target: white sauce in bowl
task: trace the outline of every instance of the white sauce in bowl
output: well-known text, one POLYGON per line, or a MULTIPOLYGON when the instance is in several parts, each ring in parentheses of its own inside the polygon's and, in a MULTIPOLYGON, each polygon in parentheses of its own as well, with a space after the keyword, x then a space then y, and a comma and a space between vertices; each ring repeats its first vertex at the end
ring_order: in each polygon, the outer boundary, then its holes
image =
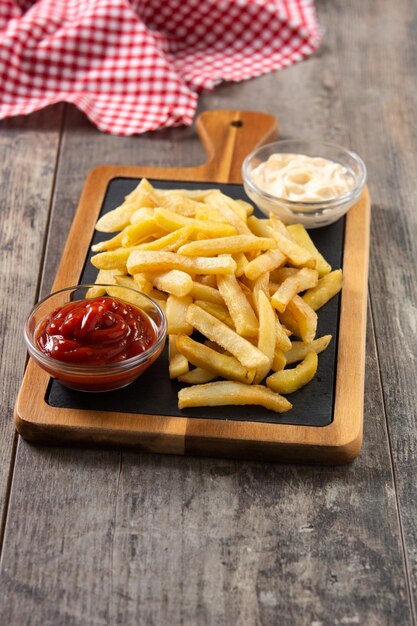
POLYGON ((276 153, 270 156, 267 161, 260 164, 252 171, 250 176, 254 184, 263 191, 273 196, 287 200, 298 202, 317 202, 331 200, 352 190, 356 184, 353 174, 343 166, 333 161, 319 157, 312 157, 301 154, 276 153))

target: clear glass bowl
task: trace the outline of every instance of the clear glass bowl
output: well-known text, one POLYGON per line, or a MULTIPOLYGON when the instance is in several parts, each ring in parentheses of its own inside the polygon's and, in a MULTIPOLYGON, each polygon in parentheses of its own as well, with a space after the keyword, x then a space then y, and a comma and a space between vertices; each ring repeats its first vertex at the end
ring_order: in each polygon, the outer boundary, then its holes
POLYGON ((66 288, 51 294, 36 304, 30 313, 25 323, 24 334, 30 356, 42 368, 64 385, 77 390, 93 392, 109 391, 123 387, 129 384, 139 377, 160 355, 164 347, 167 331, 167 321, 164 313, 157 303, 147 296, 129 287, 109 285, 79 285, 66 288), (155 332, 156 340, 150 347, 140 354, 123 361, 108 364, 98 365, 85 364, 81 365, 60 361, 49 356, 40 350, 36 343, 36 335, 43 320, 52 312, 70 302, 87 298, 88 289, 98 287, 108 288, 117 299, 140 308, 146 315, 155 332))
POLYGON ((329 225, 344 215, 357 201, 361 196, 366 180, 366 168, 364 163, 358 155, 342 147, 330 143, 299 140, 282 140, 258 148, 251 152, 245 159, 242 166, 242 174, 245 190, 248 196, 267 217, 272 212, 286 224, 302 223, 306 228, 316 228, 329 225), (321 157, 340 164, 347 169, 354 179, 354 187, 349 191, 335 198, 316 202, 308 202, 289 200, 272 195, 259 188, 253 181, 251 175, 254 169, 263 162, 267 161, 270 156, 279 153, 301 154, 313 157, 321 157))

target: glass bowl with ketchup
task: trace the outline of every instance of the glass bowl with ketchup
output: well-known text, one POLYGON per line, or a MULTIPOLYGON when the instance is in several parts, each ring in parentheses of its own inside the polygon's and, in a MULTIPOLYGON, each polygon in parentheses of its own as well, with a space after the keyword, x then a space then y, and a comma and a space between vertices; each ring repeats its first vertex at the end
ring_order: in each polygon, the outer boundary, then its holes
POLYGON ((242 175, 246 193, 265 215, 274 214, 286 224, 302 223, 306 228, 316 228, 329 225, 344 215, 359 199, 363 191, 366 180, 366 168, 362 159, 355 153, 335 144, 303 140, 282 140, 257 148, 248 155, 242 164, 242 175))
POLYGON ((51 294, 35 305, 26 321, 24 332, 29 354, 37 364, 64 385, 77 390, 91 392, 111 391, 128 385, 141 375, 160 355, 164 347, 167 331, 167 324, 164 312, 154 300, 130 287, 110 285, 79 285, 66 288, 51 294))

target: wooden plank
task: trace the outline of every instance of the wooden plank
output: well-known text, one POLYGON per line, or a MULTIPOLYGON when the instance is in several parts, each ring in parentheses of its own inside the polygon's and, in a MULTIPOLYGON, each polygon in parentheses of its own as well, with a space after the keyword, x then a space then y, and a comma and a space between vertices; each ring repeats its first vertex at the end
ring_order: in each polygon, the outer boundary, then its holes
POLYGON ((10 417, 26 360, 22 330, 25 317, 36 299, 39 280, 38 272, 47 230, 50 199, 53 186, 59 142, 62 111, 61 107, 53 107, 45 111, 23 118, 0 122, 0 159, 2 165, 0 171, 1 209, 0 249, 1 285, 0 324, 1 350, 0 379, 2 383, 0 398, 3 416, 0 426, 0 518, 7 499, 7 492, 14 452, 14 425, 10 417))
MULTIPOLYGON (((351 461, 359 453, 362 439, 366 302, 369 238, 369 197, 366 189, 363 196, 347 215, 344 254, 344 285, 340 315, 335 404, 332 422, 327 426, 319 428, 307 425, 269 424, 225 420, 193 419, 186 420, 182 417, 125 414, 122 405, 118 413, 55 408, 45 401, 49 376, 33 363, 29 364, 16 406, 16 422, 18 431, 27 439, 42 442, 130 445, 146 451, 213 455, 301 462, 340 463, 351 461)), ((197 124, 209 155, 207 163, 191 168, 135 168, 123 166, 105 166, 92 170, 88 177, 53 286, 54 291, 79 282, 79 277, 108 184, 117 177, 148 178, 213 182, 241 182, 240 166, 248 150, 275 133, 274 118, 265 114, 229 111, 212 111, 199 116, 197 124)))

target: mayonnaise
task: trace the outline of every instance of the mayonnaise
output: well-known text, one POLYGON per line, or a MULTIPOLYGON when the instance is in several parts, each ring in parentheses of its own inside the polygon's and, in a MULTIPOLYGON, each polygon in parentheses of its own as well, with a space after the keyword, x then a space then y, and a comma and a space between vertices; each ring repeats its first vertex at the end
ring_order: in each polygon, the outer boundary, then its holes
POLYGON ((270 156, 268 160, 256 167, 251 173, 251 179, 258 188, 273 196, 296 202, 318 202, 335 198, 351 190, 355 186, 355 181, 351 172, 338 163, 321 157, 312 157, 301 154, 276 153, 270 156))

